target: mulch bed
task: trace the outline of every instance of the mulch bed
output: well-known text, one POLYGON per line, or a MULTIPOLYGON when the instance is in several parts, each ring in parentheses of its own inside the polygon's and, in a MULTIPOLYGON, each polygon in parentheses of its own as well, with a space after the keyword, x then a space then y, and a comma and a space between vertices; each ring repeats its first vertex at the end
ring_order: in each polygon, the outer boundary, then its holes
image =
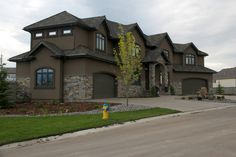
MULTIPOLYGON (((75 102, 65 103, 51 104, 46 102, 42 102, 40 103, 23 103, 15 104, 14 107, 9 108, 5 109, 0 109, 0 115, 38 115, 55 114, 59 114, 77 112, 84 112, 93 110, 98 109, 102 109, 103 102, 75 102)), ((121 104, 115 103, 109 103, 110 106, 120 105, 121 104)))

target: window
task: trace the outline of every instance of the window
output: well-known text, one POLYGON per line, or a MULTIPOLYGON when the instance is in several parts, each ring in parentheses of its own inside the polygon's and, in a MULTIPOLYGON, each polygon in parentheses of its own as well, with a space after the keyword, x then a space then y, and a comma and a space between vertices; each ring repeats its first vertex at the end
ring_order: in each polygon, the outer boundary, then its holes
POLYGON ((50 31, 48 34, 48 36, 56 36, 57 35, 57 31, 50 31))
POLYGON ((64 34, 62 35, 71 35, 72 33, 72 29, 64 29, 62 33, 64 34))
POLYGON ((105 52, 105 38, 102 34, 98 33, 96 35, 96 50, 99 51, 105 52))
POLYGON ((167 58, 169 58, 169 51, 167 50, 163 50, 164 53, 167 58))
POLYGON ((135 56, 140 53, 140 49, 141 50, 139 45, 137 44, 136 43, 135 48, 132 53, 133 56, 135 56))
POLYGON ((38 69, 36 72, 36 87, 39 88, 53 88, 54 86, 54 70, 49 68, 41 68, 42 69, 38 69))
POLYGON ((43 33, 41 32, 37 32, 39 33, 35 33, 35 38, 39 38, 43 37, 43 33))
POLYGON ((194 65, 195 63, 195 56, 191 54, 186 54, 185 57, 185 63, 188 65, 194 65))

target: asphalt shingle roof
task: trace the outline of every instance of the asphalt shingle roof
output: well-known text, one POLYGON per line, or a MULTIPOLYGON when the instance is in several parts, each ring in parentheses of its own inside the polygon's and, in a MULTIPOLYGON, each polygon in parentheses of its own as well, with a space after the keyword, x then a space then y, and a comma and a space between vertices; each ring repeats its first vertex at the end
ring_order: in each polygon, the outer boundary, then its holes
POLYGON ((177 72, 187 72, 202 73, 215 73, 215 71, 211 69, 207 68, 203 66, 197 65, 183 65, 185 66, 181 65, 173 65, 173 70, 177 72))
POLYGON ((198 55, 204 56, 208 56, 208 54, 202 51, 198 50, 198 49, 192 42, 190 43, 181 44, 179 43, 174 43, 175 52, 179 53, 183 53, 185 50, 191 46, 193 46, 197 51, 198 55))
POLYGON ((28 31, 42 28, 46 28, 56 26, 62 26, 66 25, 77 24, 86 27, 88 26, 79 18, 65 11, 62 12, 57 14, 49 17, 27 26, 23 28, 24 30, 28 31))
POLYGON ((233 79, 234 78, 235 80, 236 76, 236 67, 232 68, 223 69, 217 73, 213 75, 213 78, 214 80, 219 79, 233 79))

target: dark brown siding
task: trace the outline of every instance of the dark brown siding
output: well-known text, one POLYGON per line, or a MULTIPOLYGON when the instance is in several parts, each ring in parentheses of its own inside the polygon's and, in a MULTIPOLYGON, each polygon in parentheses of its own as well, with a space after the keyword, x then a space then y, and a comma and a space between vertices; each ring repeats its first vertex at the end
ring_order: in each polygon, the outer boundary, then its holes
POLYGON ((183 63, 183 55, 181 54, 175 54, 177 53, 173 54, 173 64, 175 64, 182 65, 183 63))

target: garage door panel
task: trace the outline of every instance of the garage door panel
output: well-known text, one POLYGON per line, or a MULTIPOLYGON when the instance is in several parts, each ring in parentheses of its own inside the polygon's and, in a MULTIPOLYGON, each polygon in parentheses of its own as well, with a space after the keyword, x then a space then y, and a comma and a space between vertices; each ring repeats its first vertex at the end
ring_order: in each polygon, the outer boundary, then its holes
POLYGON ((94 74, 94 80, 93 84, 94 92, 93 91, 94 95, 93 97, 96 98, 108 98, 115 97, 115 78, 113 76, 106 74, 94 74))
POLYGON ((185 79, 184 81, 183 79, 182 86, 182 91, 183 95, 192 94, 196 94, 197 91, 202 87, 207 87, 207 81, 202 79, 185 79))

